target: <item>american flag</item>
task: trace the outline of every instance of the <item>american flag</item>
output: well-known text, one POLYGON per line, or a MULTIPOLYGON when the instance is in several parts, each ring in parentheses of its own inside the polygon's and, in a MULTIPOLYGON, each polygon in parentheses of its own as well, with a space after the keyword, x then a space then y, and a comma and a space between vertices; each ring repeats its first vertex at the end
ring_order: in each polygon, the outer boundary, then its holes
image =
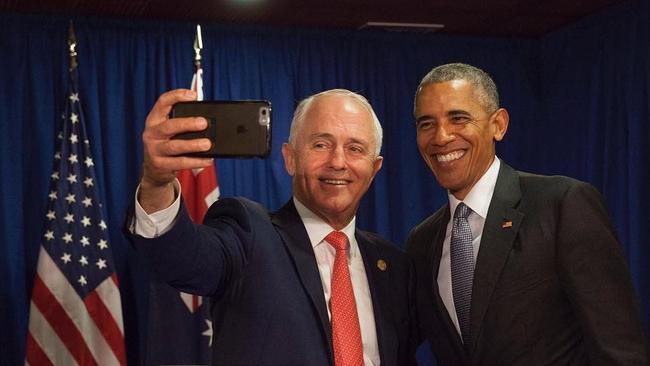
MULTIPOLYGON (((212 323, 210 319, 209 307, 202 297, 177 291, 168 285, 159 283, 152 283, 150 296, 149 339, 146 362, 149 365, 172 364, 210 364, 211 356, 210 349, 212 337, 212 323)), ((181 185, 183 201, 194 222, 201 223, 210 205, 219 198, 219 188, 214 164, 206 168, 181 171, 176 175, 181 185)), ((192 81, 191 89, 197 92, 197 100, 203 100, 203 91, 202 70, 199 60, 195 60, 196 68, 192 81)))
POLYGON ((113 262, 107 227, 102 210, 95 172, 78 92, 76 61, 70 72, 70 91, 67 97, 62 130, 58 135, 59 148, 54 155, 54 161, 47 202, 44 233, 41 240, 37 269, 32 292, 25 364, 32 365, 126 365, 122 312, 118 281, 113 262))

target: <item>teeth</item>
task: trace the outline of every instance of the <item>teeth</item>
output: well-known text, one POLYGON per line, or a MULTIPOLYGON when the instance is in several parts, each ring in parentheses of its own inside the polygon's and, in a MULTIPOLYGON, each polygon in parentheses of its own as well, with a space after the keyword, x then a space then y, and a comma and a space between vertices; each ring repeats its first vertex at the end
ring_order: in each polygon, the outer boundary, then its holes
POLYGON ((347 184, 347 181, 343 180, 325 179, 321 180, 326 183, 331 184, 340 185, 347 184))
POLYGON ((448 162, 459 159, 463 156, 464 156, 465 152, 464 150, 457 150, 443 155, 441 154, 437 154, 436 157, 438 162, 448 162))

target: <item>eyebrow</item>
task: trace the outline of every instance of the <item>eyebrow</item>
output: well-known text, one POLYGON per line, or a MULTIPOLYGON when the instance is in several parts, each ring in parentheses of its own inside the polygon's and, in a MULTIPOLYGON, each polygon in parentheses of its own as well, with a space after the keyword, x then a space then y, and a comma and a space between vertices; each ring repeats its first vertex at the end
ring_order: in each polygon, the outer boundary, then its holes
MULTIPOLYGON (((309 141, 320 138, 332 139, 333 141, 334 137, 332 134, 328 133, 312 133, 314 134, 309 135, 309 141)), ((349 141, 344 142, 347 143, 357 143, 361 144, 365 146, 370 146, 370 142, 366 140, 357 138, 350 138, 349 141)))
POLYGON ((429 115, 423 115, 425 116, 418 117, 416 120, 416 124, 417 124, 425 120, 429 120, 433 118, 429 115))
MULTIPOLYGON (((446 117, 462 115, 470 117, 472 117, 472 114, 471 114, 467 111, 460 109, 456 109, 458 110, 451 110, 446 113, 446 117)), ((429 115, 425 115, 418 117, 416 120, 416 124, 422 121, 427 120, 435 119, 433 116, 429 115)))
POLYGON ((447 116, 452 116, 461 115, 472 116, 472 114, 467 111, 463 110, 452 110, 448 112, 447 111, 447 116))

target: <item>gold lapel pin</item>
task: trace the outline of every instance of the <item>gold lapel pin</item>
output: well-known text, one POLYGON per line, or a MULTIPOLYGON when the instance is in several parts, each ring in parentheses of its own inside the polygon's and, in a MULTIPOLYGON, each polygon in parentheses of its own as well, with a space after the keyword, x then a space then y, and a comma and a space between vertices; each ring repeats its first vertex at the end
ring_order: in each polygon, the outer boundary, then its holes
POLYGON ((387 269, 387 263, 383 259, 379 259, 377 262, 377 268, 381 271, 386 271, 387 269))
POLYGON ((511 228, 513 225, 512 221, 504 221, 502 225, 502 228, 511 228))

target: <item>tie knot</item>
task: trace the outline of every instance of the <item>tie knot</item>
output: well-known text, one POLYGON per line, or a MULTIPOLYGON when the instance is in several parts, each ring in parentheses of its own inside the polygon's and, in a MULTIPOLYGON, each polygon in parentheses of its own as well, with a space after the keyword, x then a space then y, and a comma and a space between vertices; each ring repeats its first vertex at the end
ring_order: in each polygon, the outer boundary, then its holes
POLYGON ((324 239, 338 251, 341 250, 346 250, 348 245, 348 239, 345 233, 338 231, 332 231, 332 232, 328 234, 324 239))
POLYGON ((457 205, 454 215, 454 218, 458 218, 463 217, 461 218, 466 218, 470 215, 471 209, 466 205, 462 202, 457 205))

